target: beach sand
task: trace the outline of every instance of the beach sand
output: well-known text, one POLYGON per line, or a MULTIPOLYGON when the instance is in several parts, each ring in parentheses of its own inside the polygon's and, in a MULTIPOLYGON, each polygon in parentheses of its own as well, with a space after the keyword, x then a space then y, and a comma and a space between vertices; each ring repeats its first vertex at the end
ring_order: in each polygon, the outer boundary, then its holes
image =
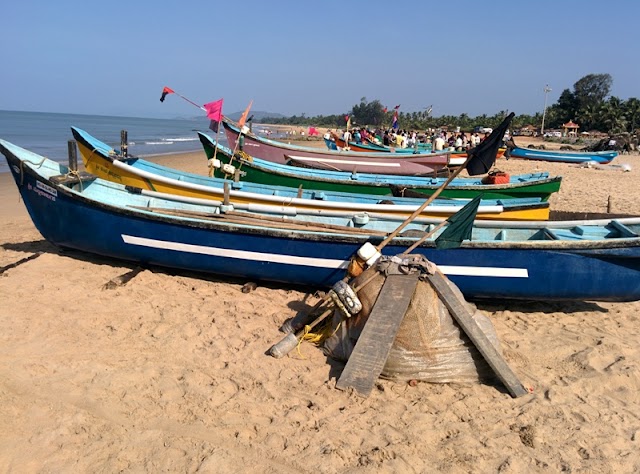
MULTIPOLYGON (((500 385, 408 384, 380 380, 367 400, 334 388, 342 366, 326 358, 319 349, 305 342, 298 351, 279 361, 264 353, 283 336, 277 329, 287 319, 315 304, 317 297, 311 290, 262 283, 251 293, 241 292, 244 282, 146 268, 122 286, 108 282, 137 268, 130 264, 56 248, 44 241, 29 219, 9 174, 0 178, 0 268, 37 256, 0 273, 0 472, 266 472, 270 473, 581 472, 618 473, 640 471, 640 303, 490 301, 477 304, 495 325, 506 360, 533 394, 513 400, 500 385)), ((622 155, 615 162, 631 164, 632 172, 577 168, 570 165, 500 159, 496 167, 513 174, 542 169, 564 177, 561 192, 550 200, 554 210, 640 213, 640 155, 622 155)), ((201 152, 156 158, 159 162, 206 175, 205 156, 201 152)))

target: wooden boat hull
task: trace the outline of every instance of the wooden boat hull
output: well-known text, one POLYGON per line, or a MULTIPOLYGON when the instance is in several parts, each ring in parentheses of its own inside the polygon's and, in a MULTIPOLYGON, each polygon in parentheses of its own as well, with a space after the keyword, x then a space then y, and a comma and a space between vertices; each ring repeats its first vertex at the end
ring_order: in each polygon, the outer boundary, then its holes
MULTIPOLYGON (((80 129, 71 128, 86 169, 97 176, 122 184, 152 191, 226 202, 235 206, 260 206, 267 213, 269 209, 279 212, 283 209, 296 214, 347 214, 366 213, 371 216, 404 220, 423 203, 424 199, 394 198, 385 199, 383 204, 380 196, 348 193, 334 193, 294 188, 278 187, 227 180, 229 191, 225 198, 224 188, 225 180, 201 176, 175 170, 137 158, 119 160, 111 148, 80 129)), ((536 198, 500 201, 483 200, 478 211, 478 218, 484 219, 541 220, 549 219, 549 204, 536 198)), ((461 208, 467 202, 437 200, 420 214, 420 218, 447 218, 461 208)))
POLYGON ((600 164, 605 164, 610 162, 619 154, 614 151, 606 152, 570 152, 547 150, 541 150, 517 147, 510 149, 510 157, 514 158, 554 162, 577 163, 582 163, 592 161, 596 162, 600 164))
MULTIPOLYGON (((249 279, 327 287, 343 277, 348 260, 366 240, 376 245, 385 237, 379 236, 280 229, 277 225, 258 225, 228 222, 223 218, 193 218, 153 212, 149 205, 179 211, 173 202, 129 193, 123 186, 102 180, 64 185, 53 180, 51 176, 67 173, 66 167, 0 139, 0 150, 5 156, 24 203, 37 229, 52 244, 81 251, 138 263, 249 279)), ((415 250, 435 263, 460 288, 467 298, 515 298, 541 300, 586 300, 633 301, 640 299, 640 243, 637 234, 640 218, 615 224, 629 232, 629 236, 595 240, 585 239, 591 231, 586 222, 572 240, 539 240, 507 241, 489 237, 477 242, 466 242, 458 249, 437 250, 432 240, 424 243, 415 250)), ((386 255, 398 255, 417 239, 412 237, 398 237, 383 249, 386 255)), ((496 235, 516 235, 519 231, 517 225, 503 223, 503 230, 496 235)), ((526 224, 535 228, 543 232, 545 223, 526 224)), ((555 233, 570 232, 570 228, 558 228, 555 233)), ((614 233, 612 222, 604 231, 614 233)), ((599 223, 593 229, 603 229, 599 223)))
MULTIPOLYGON (((309 167, 314 168, 353 172, 379 173, 399 175, 419 176, 432 175, 441 170, 445 170, 450 163, 449 153, 437 154, 433 153, 413 154, 368 153, 327 150, 291 145, 259 137, 248 133, 244 138, 244 146, 243 150, 253 156, 269 161, 282 164, 290 162, 293 155, 298 161, 309 167)), ((233 125, 223 120, 224 129, 231 148, 235 148, 239 135, 239 130, 233 125)))
MULTIPOLYGON (((434 193, 447 178, 414 177, 357 173, 310 169, 277 164, 251 157, 251 160, 242 160, 234 162, 243 172, 242 180, 267 185, 274 185, 340 192, 391 195, 391 186, 397 186, 403 189, 419 192, 428 196, 434 193)), ((485 199, 538 198, 547 202, 552 193, 559 192, 562 177, 549 177, 548 173, 534 173, 527 175, 512 176, 507 184, 488 185, 481 182, 481 178, 456 178, 439 195, 444 198, 471 199, 481 193, 485 199)), ((229 161, 232 153, 229 149, 220 145, 216 154, 216 142, 207 135, 199 132, 198 134, 207 158, 215 157, 229 161)), ((217 169, 218 176, 224 175, 217 169)))

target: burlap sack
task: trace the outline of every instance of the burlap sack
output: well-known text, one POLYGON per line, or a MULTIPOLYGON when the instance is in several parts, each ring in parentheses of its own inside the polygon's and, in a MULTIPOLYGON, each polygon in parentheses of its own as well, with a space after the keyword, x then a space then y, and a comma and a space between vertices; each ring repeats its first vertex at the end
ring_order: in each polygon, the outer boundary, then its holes
MULTIPOLYGON (((420 280, 418 285, 402 322, 382 373, 383 377, 395 380, 420 380, 435 383, 462 383, 485 382, 493 379, 493 372, 474 346, 455 321, 428 281, 420 280)), ((363 305, 363 310, 356 316, 346 319, 338 312, 334 314, 332 322, 335 333, 325 341, 323 348, 325 354, 338 360, 347 361, 385 281, 385 276, 379 273, 364 289, 357 293, 363 305)), ((471 304, 467 303, 476 322, 494 345, 499 349, 499 342, 491 321, 471 304)), ((378 272, 376 268, 371 268, 366 271, 354 282, 354 286, 372 276, 372 272, 378 272)), ((453 290, 462 297, 457 287, 449 282, 453 290)))

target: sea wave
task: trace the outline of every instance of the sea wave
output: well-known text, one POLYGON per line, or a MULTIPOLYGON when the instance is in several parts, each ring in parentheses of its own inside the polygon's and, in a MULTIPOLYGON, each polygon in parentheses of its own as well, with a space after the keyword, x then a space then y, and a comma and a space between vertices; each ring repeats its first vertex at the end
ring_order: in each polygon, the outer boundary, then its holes
POLYGON ((175 142, 183 142, 196 141, 199 139, 196 137, 181 137, 179 138, 166 138, 166 140, 169 140, 175 142))

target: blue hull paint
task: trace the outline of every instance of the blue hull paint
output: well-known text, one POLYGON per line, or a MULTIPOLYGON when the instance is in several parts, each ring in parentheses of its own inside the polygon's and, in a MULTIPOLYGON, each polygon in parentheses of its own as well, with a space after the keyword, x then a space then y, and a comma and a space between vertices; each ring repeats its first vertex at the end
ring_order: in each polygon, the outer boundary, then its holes
MULTIPOLYGON (((140 263, 243 278, 326 287, 343 277, 346 262, 366 240, 376 244, 382 238, 293 231, 172 217, 142 212, 129 207, 96 202, 36 175, 28 164, 21 173, 18 160, 6 156, 27 209, 36 227, 46 239, 54 244, 96 254, 140 263), (130 239, 148 239, 143 244, 130 239), (162 247, 181 246, 173 249, 162 247)), ((436 250, 430 242, 416 250, 440 267, 468 298, 513 298, 543 300, 595 300, 628 301, 640 299, 640 251, 636 237, 634 246, 616 241, 606 245, 600 242, 560 242, 561 246, 552 248, 553 242, 542 242, 550 248, 534 248, 529 243, 485 242, 465 244, 462 248, 450 250, 436 250), (515 276, 485 276, 496 268, 508 273, 510 269, 519 271, 515 276), (459 275, 474 270, 478 275, 459 275)), ((403 252, 414 240, 398 239, 396 244, 385 247, 384 253, 391 255, 403 252)), ((118 185, 108 183, 109 188, 126 195, 118 185)), ((101 180, 83 186, 98 186, 101 180)))

